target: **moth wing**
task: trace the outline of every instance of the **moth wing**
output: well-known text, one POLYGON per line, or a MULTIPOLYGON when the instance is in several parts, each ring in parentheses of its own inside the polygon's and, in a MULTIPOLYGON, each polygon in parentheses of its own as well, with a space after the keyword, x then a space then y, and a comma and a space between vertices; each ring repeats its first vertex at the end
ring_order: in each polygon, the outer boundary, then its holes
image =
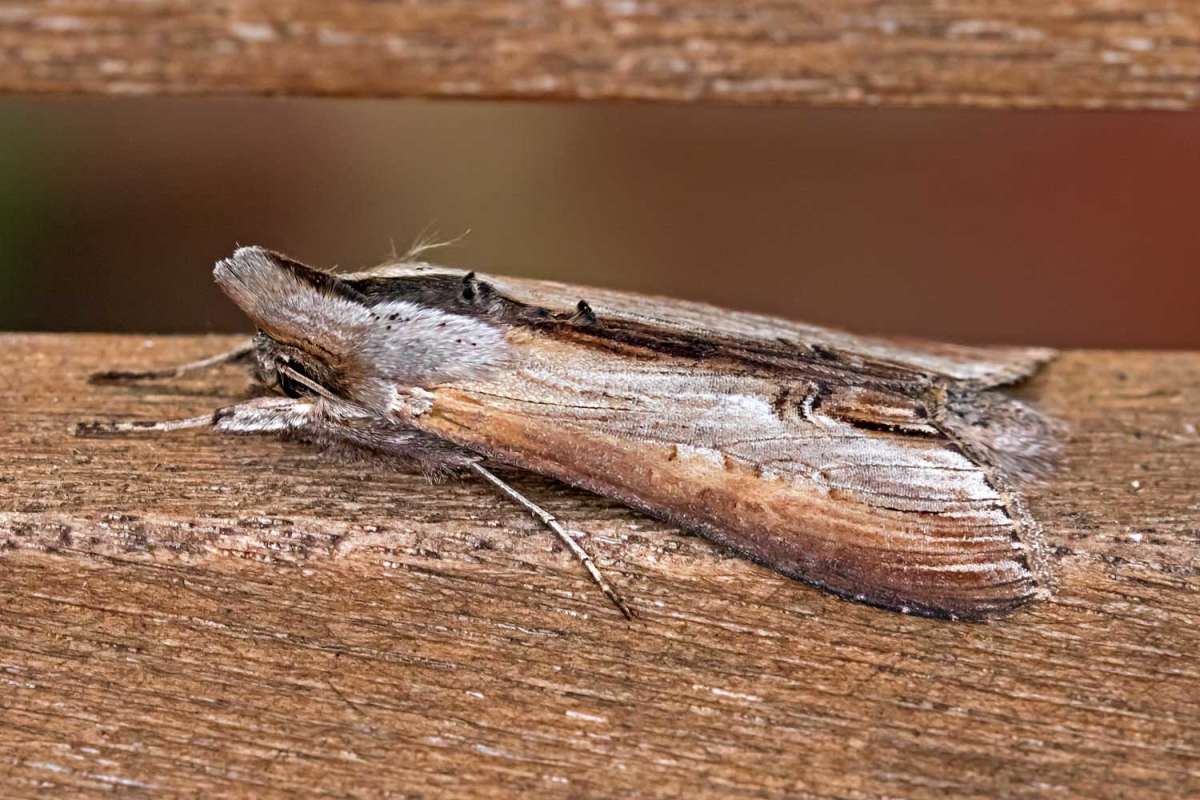
MULTIPOLYGON (((1046 348, 976 347, 912 339, 891 339, 857 335, 834 329, 747 312, 727 310, 705 303, 548 281, 488 275, 487 279, 506 297, 559 312, 572 312, 580 299, 585 300, 600 319, 608 318, 654 325, 665 329, 686 332, 704 332, 751 341, 760 341, 776 347, 782 343, 805 347, 818 347, 860 354, 981 387, 1004 385, 1022 379, 1052 357, 1055 351, 1046 348)), ((346 278, 375 277, 403 277, 436 274, 464 275, 465 271, 420 263, 386 265, 346 278)))
POLYGON ((766 374, 723 374, 691 359, 638 359, 560 339, 526 333, 516 337, 514 367, 482 381, 443 385, 429 392, 429 404, 414 422, 422 430, 485 455, 607 496, 702 534, 782 572, 849 597, 890 608, 940 616, 982 618, 1005 612, 1037 595, 1035 529, 992 471, 936 430, 917 423, 902 431, 861 427, 873 416, 894 421, 903 416, 905 399, 836 398, 813 409, 807 386, 782 386, 766 374))

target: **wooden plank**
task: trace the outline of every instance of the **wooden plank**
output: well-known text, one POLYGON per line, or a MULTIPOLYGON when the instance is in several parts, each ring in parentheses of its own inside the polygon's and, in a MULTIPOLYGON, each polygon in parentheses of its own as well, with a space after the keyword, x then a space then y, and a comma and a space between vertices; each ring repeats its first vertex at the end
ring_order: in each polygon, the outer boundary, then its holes
POLYGON ((0 92, 214 93, 808 103, 847 105, 1190 109, 1200 103, 1200 7, 1186 3, 1154 3, 1147 0, 1011 0, 989 3, 972 0, 899 0, 887 3, 840 0, 826 3, 720 2, 713 0, 580 0, 552 4, 538 0, 419 0, 404 2, 357 0, 160 0, 141 4, 116 0, 8 0, 0 10, 0 92))
POLYGON ((478 481, 428 486, 419 477, 368 463, 336 468, 302 444, 190 434, 145 440, 72 438, 67 430, 78 419, 196 414, 246 390, 239 371, 135 388, 87 386, 84 375, 100 365, 161 365, 222 348, 225 339, 5 335, 0 341, 0 796, 33 797, 55 789, 77 795, 394 796, 1051 797, 1184 797, 1200 789, 1200 354, 1070 352, 1051 365, 1023 392, 1073 427, 1062 471, 1031 498, 1056 549, 1054 598, 990 625, 915 619, 839 601, 608 502, 531 477, 508 476, 528 494, 590 534, 590 546, 642 615, 626 624, 545 531, 478 481))

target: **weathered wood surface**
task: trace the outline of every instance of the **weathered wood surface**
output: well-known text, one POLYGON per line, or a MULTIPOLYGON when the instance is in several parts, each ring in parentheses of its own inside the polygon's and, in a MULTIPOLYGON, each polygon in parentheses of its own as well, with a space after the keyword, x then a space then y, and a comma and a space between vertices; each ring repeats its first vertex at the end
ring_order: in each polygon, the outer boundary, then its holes
POLYGON ((239 93, 375 96, 461 96, 500 98, 822 103, 848 105, 1140 108, 1190 109, 1200 104, 1200 7, 1192 3, 1139 0, 1013 0, 985 4, 972 0, 899 0, 892 2, 779 3, 768 0, 577 0, 571 3, 536 0, 417 0, 406 2, 355 0, 162 0, 142 4, 112 0, 9 0, 0 7, 0 92, 239 93))
POLYGON ((590 546, 642 615, 625 623, 548 533, 479 482, 429 486, 415 476, 369 464, 334 469, 301 444, 187 433, 156 439, 75 439, 67 429, 81 418, 153 418, 202 412, 247 388, 238 370, 138 388, 87 386, 84 375, 98 366, 166 364, 221 348, 227 339, 8 335, 0 342, 0 796, 33 798, 54 789, 80 795, 406 796, 1053 797, 1185 797, 1200 793, 1200 354, 1066 353, 1024 392, 1074 427, 1061 474, 1034 494, 1033 506, 1057 548, 1055 598, 997 623, 973 625, 911 618, 840 601, 607 502, 533 478, 509 476, 531 496, 590 534, 590 546))

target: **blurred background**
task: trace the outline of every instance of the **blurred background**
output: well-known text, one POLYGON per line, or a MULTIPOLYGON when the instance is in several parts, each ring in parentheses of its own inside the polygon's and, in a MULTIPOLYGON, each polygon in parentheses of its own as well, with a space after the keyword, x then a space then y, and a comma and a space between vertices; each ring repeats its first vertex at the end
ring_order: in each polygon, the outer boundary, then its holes
POLYGON ((210 282, 210 265, 239 244, 264 244, 315 265, 351 268, 374 264, 426 232, 464 239, 430 258, 485 272, 541 277, 691 298, 867 332, 916 335, 972 342, 1041 343, 1062 346, 1200 348, 1200 226, 1194 197, 1200 184, 1200 114, 859 110, 318 99, 8 98, 0 102, 0 329, 171 332, 245 331, 246 323, 210 282))

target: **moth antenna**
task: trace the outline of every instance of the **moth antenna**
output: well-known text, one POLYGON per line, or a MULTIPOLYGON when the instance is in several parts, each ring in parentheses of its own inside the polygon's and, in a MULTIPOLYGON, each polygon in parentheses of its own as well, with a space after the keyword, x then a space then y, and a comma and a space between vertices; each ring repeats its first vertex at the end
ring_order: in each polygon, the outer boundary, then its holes
POLYGON ((584 300, 580 299, 577 304, 575 313, 569 318, 572 323, 584 325, 593 325, 597 323, 597 317, 590 305, 584 300))
POLYGON ((628 621, 634 619, 635 615, 619 594, 606 580, 588 553, 562 526, 554 516, 530 500, 475 461, 468 465, 478 474, 497 488, 505 495, 519 504, 556 534, 583 565, 600 589, 622 613, 628 621))
POLYGON ((247 341, 234 349, 205 358, 172 367, 152 370, 111 370, 92 373, 87 380, 92 384, 112 383, 142 380, 178 378, 186 374, 240 361, 249 357, 254 351, 254 341, 247 341))

